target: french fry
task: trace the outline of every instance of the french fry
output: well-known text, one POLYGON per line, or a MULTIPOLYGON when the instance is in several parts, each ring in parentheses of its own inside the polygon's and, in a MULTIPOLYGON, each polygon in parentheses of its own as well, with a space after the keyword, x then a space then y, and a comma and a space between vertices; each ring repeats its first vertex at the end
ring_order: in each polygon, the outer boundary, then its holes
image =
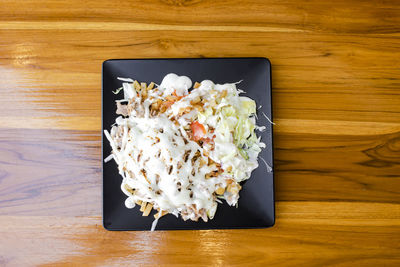
POLYGON ((169 96, 169 95, 164 98, 168 101, 173 101, 176 99, 172 96, 169 96))
POLYGON ((151 109, 157 111, 159 110, 162 103, 162 100, 161 99, 157 99, 152 105, 151 103, 151 109))
POLYGON ((143 212, 142 216, 148 216, 150 213, 153 207, 153 204, 149 203, 148 203, 144 211, 143 212))
POLYGON ((141 83, 141 90, 142 102, 146 97, 147 99, 147 87, 146 83, 141 83))
POLYGON ((197 82, 196 81, 193 87, 193 88, 197 88, 200 87, 201 84, 197 82))
POLYGON ((142 201, 141 200, 137 200, 134 202, 138 205, 141 205, 142 203, 142 201))
POLYGON ((147 202, 142 201, 140 211, 143 212, 144 212, 146 208, 147 202))
POLYGON ((189 113, 192 109, 192 107, 188 106, 190 107, 186 107, 182 108, 178 111, 178 115, 181 116, 184 114, 189 113))
POLYGON ((134 87, 137 92, 138 93, 139 93, 141 88, 139 83, 136 79, 133 84, 134 87))
POLYGON ((154 215, 154 217, 155 219, 160 218, 168 213, 166 212, 168 211, 161 211, 161 215, 160 212, 160 211, 154 215))
POLYGON ((135 190, 134 190, 131 188, 126 184, 124 186, 127 191, 132 194, 134 194, 135 190))
POLYGON ((240 191, 241 187, 239 184, 236 184, 232 183, 228 185, 226 189, 226 191, 227 191, 233 194, 237 194, 240 191))
POLYGON ((206 163, 206 161, 205 160, 201 158, 200 161, 199 167, 201 167, 205 165, 206 163))
POLYGON ((204 110, 204 109, 201 105, 195 104, 194 107, 195 108, 200 112, 203 112, 204 110))
POLYGON ((162 103, 160 107, 160 112, 163 113, 175 102, 172 101, 166 101, 162 102, 162 103))
POLYGON ((225 98, 227 94, 227 90, 223 90, 221 94, 222 99, 224 96, 225 98))
POLYGON ((219 195, 220 195, 224 194, 225 190, 225 189, 226 188, 220 187, 216 189, 218 190, 214 191, 219 195))
POLYGON ((201 102, 201 98, 198 96, 196 97, 192 100, 191 99, 190 104, 192 104, 193 105, 198 103, 201 102))
POLYGON ((155 83, 153 82, 152 82, 148 85, 147 90, 152 90, 154 87, 155 83))

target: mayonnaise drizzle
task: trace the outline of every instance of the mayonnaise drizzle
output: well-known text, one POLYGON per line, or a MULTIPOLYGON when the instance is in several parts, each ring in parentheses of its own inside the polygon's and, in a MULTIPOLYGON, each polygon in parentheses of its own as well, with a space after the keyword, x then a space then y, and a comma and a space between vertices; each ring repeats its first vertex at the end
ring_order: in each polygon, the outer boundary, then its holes
MULTIPOLYGON (((216 168, 205 165, 200 167, 200 159, 207 160, 207 157, 203 155, 203 149, 195 142, 188 139, 183 128, 178 127, 163 114, 154 118, 140 118, 131 116, 127 119, 118 120, 118 125, 122 126, 124 130, 120 152, 115 155, 119 164, 119 170, 124 173, 126 178, 123 182, 121 188, 128 195, 129 199, 155 202, 154 207, 171 212, 180 211, 195 203, 197 209, 203 209, 208 210, 212 208, 214 200, 213 193, 217 185, 223 183, 223 177, 206 179, 205 175, 216 168), (125 184, 141 193, 133 195, 123 188, 125 184), (199 155, 196 160, 192 162, 197 150, 199 155)), ((131 202, 126 201, 127 207, 131 207, 131 202)))
POLYGON ((174 90, 177 95, 182 96, 188 94, 188 90, 192 87, 192 83, 191 79, 186 76, 179 76, 173 73, 170 73, 165 76, 162 81, 159 87, 160 89, 164 91, 164 96, 169 95, 170 95, 174 92, 174 90))

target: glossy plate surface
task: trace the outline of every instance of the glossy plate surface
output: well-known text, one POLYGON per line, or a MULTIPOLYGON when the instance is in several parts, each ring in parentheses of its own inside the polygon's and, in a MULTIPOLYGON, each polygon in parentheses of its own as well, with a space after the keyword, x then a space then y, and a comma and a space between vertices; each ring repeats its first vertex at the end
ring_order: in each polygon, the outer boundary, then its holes
MULTIPOLYGON (((122 82, 117 77, 129 77, 142 82, 151 82, 160 83, 165 75, 172 72, 190 77, 193 82, 200 82, 206 79, 211 80, 215 83, 225 83, 243 81, 236 86, 246 92, 241 95, 250 97, 256 101, 258 109, 258 118, 257 125, 266 125, 266 131, 256 133, 261 136, 262 140, 267 146, 259 155, 273 168, 273 157, 272 126, 262 114, 263 111, 272 120, 271 107, 271 91, 270 62, 264 58, 210 58, 208 59, 131 59, 108 60, 103 63, 102 82, 103 80, 102 103, 103 129, 110 129, 117 116, 115 112, 116 108, 115 100, 121 99, 122 93, 115 95, 111 92, 120 87, 122 82)), ((253 171, 250 179, 243 183, 237 208, 225 204, 219 204, 214 219, 206 223, 201 220, 199 222, 185 221, 170 214, 163 217, 159 220, 156 230, 197 229, 263 228, 272 226, 275 222, 273 172, 268 172, 266 165, 259 158, 259 167, 253 171)), ((124 204, 126 197, 120 189, 121 177, 118 173, 117 166, 114 160, 103 164, 103 223, 105 228, 109 230, 150 230, 154 217, 154 211, 147 217, 143 217, 138 205, 133 209, 127 209, 124 204)), ((110 154, 111 149, 107 139, 103 136, 102 144, 103 148, 103 159, 110 154)))

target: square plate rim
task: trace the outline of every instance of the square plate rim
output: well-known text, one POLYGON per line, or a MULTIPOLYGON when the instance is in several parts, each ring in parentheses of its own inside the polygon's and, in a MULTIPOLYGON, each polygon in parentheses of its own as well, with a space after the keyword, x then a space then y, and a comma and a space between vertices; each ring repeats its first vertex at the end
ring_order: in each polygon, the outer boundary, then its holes
MULTIPOLYGON (((134 228, 125 229, 119 228, 109 228, 105 225, 104 208, 104 204, 105 200, 104 195, 104 167, 105 163, 103 158, 104 152, 104 100, 103 96, 104 88, 104 73, 105 63, 115 61, 146 61, 169 60, 175 61, 176 60, 206 60, 213 59, 220 60, 243 59, 255 59, 264 60, 268 66, 268 74, 269 80, 267 83, 270 89, 269 94, 271 109, 270 111, 271 115, 271 121, 273 121, 272 94, 272 64, 268 57, 259 57, 255 56, 253 57, 207 57, 201 58, 181 57, 165 58, 161 57, 155 58, 111 58, 103 61, 101 66, 101 154, 100 158, 102 163, 101 169, 102 183, 102 225, 105 230, 110 231, 145 231, 149 232, 149 230, 138 229, 134 228)), ((274 169, 271 171, 272 177, 272 223, 266 226, 260 226, 244 227, 240 226, 236 227, 224 227, 204 229, 186 229, 177 227, 161 230, 155 230, 158 231, 199 231, 222 230, 235 230, 244 229, 248 230, 255 229, 265 229, 272 228, 276 223, 276 207, 275 184, 275 174, 274 169)), ((271 124, 271 146, 272 166, 275 167, 274 146, 274 139, 273 130, 274 124, 271 124)))

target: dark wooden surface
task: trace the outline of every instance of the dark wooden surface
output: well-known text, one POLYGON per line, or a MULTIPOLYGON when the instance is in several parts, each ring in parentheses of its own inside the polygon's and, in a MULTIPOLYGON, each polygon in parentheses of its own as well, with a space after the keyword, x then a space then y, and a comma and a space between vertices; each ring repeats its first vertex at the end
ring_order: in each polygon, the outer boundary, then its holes
POLYGON ((332 3, 321 1, 98 1, 16 1, 2 0, 0 4, 0 265, 10 266, 43 265, 51 266, 76 264, 108 266, 118 264, 143 265, 261 265, 314 266, 400 265, 400 5, 398 1, 336 1, 332 3), (277 224, 271 229, 249 230, 146 232, 106 232, 101 225, 101 62, 110 58, 199 57, 216 57, 221 56, 266 56, 272 61, 276 191, 277 224))

